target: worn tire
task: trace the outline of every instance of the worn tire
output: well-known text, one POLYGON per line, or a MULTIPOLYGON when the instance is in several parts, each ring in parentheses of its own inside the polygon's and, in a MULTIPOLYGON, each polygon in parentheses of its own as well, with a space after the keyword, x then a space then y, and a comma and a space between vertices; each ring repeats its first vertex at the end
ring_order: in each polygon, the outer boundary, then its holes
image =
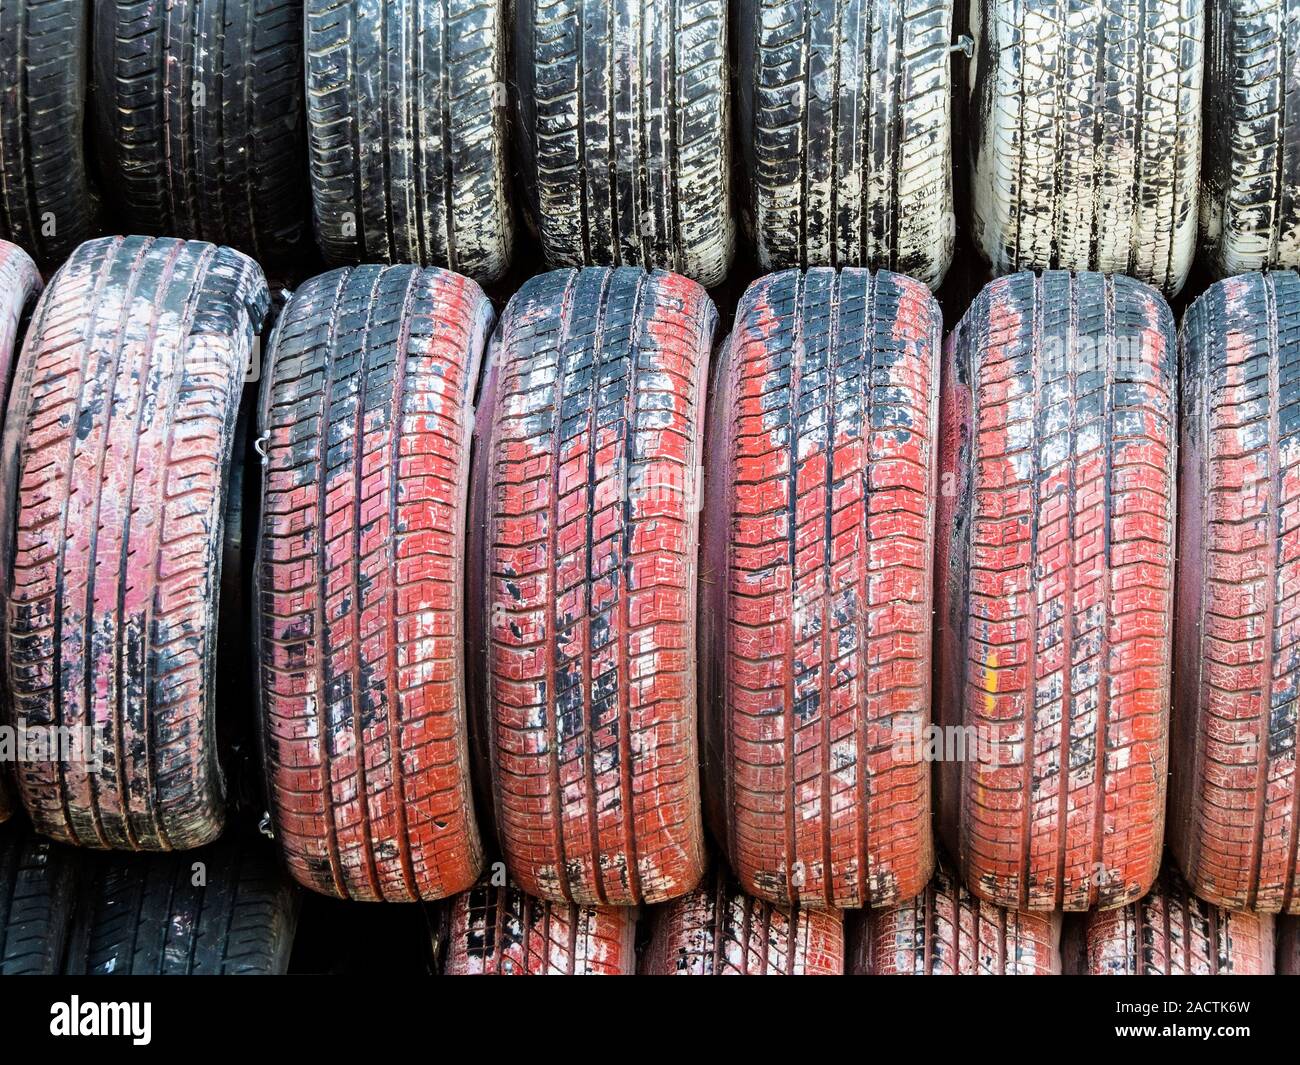
POLYGON ((1176 0, 1095 0, 1068 8, 1049 0, 971 0, 972 32, 976 41, 970 104, 972 238, 998 274, 1024 269, 1065 268, 1127 274, 1174 295, 1184 284, 1195 252, 1200 154, 1204 5, 1176 0))
POLYGON ((0 111, 0 238, 22 245, 43 268, 53 269, 94 230, 96 209, 91 191, 83 142, 89 42, 89 0, 4 0, 0 5, 0 92, 6 103, 0 111))
POLYGON ((1300 864, 1298 858, 1300 779, 1295 768, 1300 667, 1294 618, 1300 593, 1300 533, 1296 529, 1295 485, 1300 473, 1297 419, 1300 415, 1300 277, 1290 271, 1230 278, 1213 286, 1186 311, 1182 327, 1181 472, 1173 773, 1169 846, 1193 891, 1206 901, 1234 909, 1300 913, 1300 864))
POLYGON ((941 314, 925 285, 897 273, 820 269, 770 274, 749 286, 716 369, 709 416, 709 475, 703 515, 700 667, 706 712, 706 772, 713 825, 744 891, 779 905, 837 908, 895 904, 922 892, 932 870, 929 769, 922 750, 930 715, 930 659, 941 314))
POLYGON ((280 867, 268 842, 239 833, 213 846, 190 853, 140 856, 102 855, 92 865, 89 889, 83 896, 71 937, 66 973, 74 975, 267 975, 287 972, 298 916, 300 892, 280 867), (206 882, 196 885, 200 864, 206 882))
POLYGON ((343 898, 398 901, 435 900, 472 886, 483 861, 470 788, 463 661, 463 569, 470 438, 479 368, 494 312, 476 283, 438 268, 364 266, 337 270, 308 281, 292 297, 277 324, 263 378, 260 433, 266 452, 256 584, 262 739, 273 823, 290 871, 306 887, 343 898))
POLYGON ((60 972, 78 883, 78 859, 75 852, 34 834, 23 824, 13 824, 0 829, 0 975, 51 975, 60 972))
POLYGON ((1205 259, 1214 276, 1231 276, 1255 270, 1300 266, 1300 147, 1292 131, 1300 120, 1300 76, 1296 74, 1295 57, 1300 50, 1300 3, 1295 0, 1208 0, 1205 84, 1205 127, 1200 198, 1201 247, 1205 259))
POLYGON ((526 894, 514 886, 495 887, 485 880, 452 901, 445 975, 633 975, 635 971, 635 910, 627 907, 598 907, 543 900, 526 894))
POLYGON ((786 909, 746 896, 723 870, 718 870, 691 893, 654 908, 649 941, 641 960, 640 973, 650 975, 841 975, 844 971, 845 946, 842 914, 835 910, 786 909))
POLYGON ((307 229, 307 184, 302 162, 306 144, 302 97, 302 0, 261 0, 233 5, 223 0, 174 0, 164 5, 147 0, 101 0, 95 4, 94 90, 96 150, 106 198, 122 230, 205 240, 232 245, 263 261, 282 261, 300 248, 307 229))
POLYGON ((551 267, 594 265, 661 267, 711 287, 723 282, 733 256, 734 232, 730 200, 730 117, 726 11, 724 0, 521 0, 516 8, 513 101, 524 196, 551 267))
POLYGON ((740 138, 757 259, 764 270, 824 266, 865 266, 897 270, 938 288, 951 261, 955 236, 951 163, 951 86, 949 56, 953 16, 952 0, 909 8, 899 0, 824 0, 815 6, 792 0, 741 0, 736 5, 738 53, 738 103, 740 138))
POLYGON ((1150 895, 1122 908, 1088 914, 1086 926, 1086 975, 1271 975, 1274 971, 1274 923, 1273 916, 1225 910, 1196 898, 1173 870, 1165 870, 1150 895))
POLYGON ((218 595, 227 476, 245 367, 268 302, 266 283, 256 264, 231 249, 165 238, 115 237, 86 242, 65 263, 37 304, 15 377, 3 437, 4 659, 15 724, 25 728, 53 725, 66 727, 77 758, 23 762, 16 772, 23 799, 37 830, 62 841, 102 848, 183 850, 217 837, 224 819, 223 780, 217 756, 214 695, 218 595), (93 739, 85 733, 93 721, 102 732, 93 739))
POLYGON ((1172 314, 1157 293, 1130 278, 1052 272, 999 279, 986 286, 948 341, 944 364, 939 528, 939 648, 937 708, 946 726, 973 730, 977 757, 939 764, 941 829, 969 889, 982 899, 1014 908, 1078 910, 1122 905, 1145 894, 1158 872, 1162 846, 1168 742, 1174 542, 1175 346, 1172 314), (1069 764, 1067 786, 1061 787, 1061 761, 1069 764))
POLYGON ((306 0, 307 100, 309 127, 309 164, 317 241, 328 263, 381 262, 447 266, 480 281, 495 281, 509 269, 514 237, 506 127, 506 17, 504 0, 446 0, 441 4, 421 4, 412 0, 377 0, 369 5, 339 0, 306 0))
POLYGON ((498 838, 512 876, 526 892, 548 899, 600 906, 662 901, 693 889, 704 869, 698 774, 695 655, 697 540, 705 377, 717 312, 701 287, 675 274, 593 268, 537 275, 512 298, 498 327, 477 423, 472 488, 475 567, 468 580, 473 675, 484 686, 477 697, 488 714, 488 752, 498 838))

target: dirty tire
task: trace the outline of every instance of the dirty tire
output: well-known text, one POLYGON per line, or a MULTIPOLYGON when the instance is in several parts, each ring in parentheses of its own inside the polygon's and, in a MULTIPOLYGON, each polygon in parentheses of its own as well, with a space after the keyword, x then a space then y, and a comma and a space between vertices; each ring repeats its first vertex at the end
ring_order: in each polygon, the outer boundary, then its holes
POLYGON ((283 260, 300 249, 307 232, 307 182, 302 166, 306 137, 302 98, 302 0, 265 0, 235 5, 222 0, 174 0, 166 5, 139 0, 104 0, 95 4, 94 90, 96 151, 106 199, 125 231, 186 237, 232 245, 263 261, 283 260))
POLYGON ((82 757, 18 765, 21 795, 38 831, 62 841, 100 848, 160 850, 196 847, 218 836, 224 819, 224 787, 215 738, 215 657, 224 507, 236 416, 247 360, 268 303, 266 283, 257 265, 236 251, 199 242, 134 237, 97 239, 81 246, 55 276, 37 304, 15 376, 3 437, 5 663, 14 719, 20 727, 59 725, 82 744, 82 757), (102 730, 93 746, 86 741, 91 722, 102 730))
POLYGON ((1300 145, 1292 132, 1300 121, 1300 82, 1295 57, 1300 51, 1300 0, 1208 0, 1205 84, 1205 125, 1200 202, 1201 242, 1206 260, 1214 276, 1227 277, 1255 270, 1300 266, 1300 145))
POLYGON ((364 4, 325 0, 306 0, 307 94, 310 175, 317 241, 327 262, 402 262, 446 266, 484 283, 500 278, 510 265, 514 235, 510 195, 506 98, 506 17, 504 0, 445 0, 440 4, 385 0, 364 4))
POLYGON ((1184 285, 1193 257, 1197 237, 1204 5, 1180 0, 1093 0, 1068 8, 1041 0, 971 0, 972 31, 976 41, 970 105, 972 242, 999 274, 1024 269, 1065 268, 1127 274, 1174 295, 1184 285))
POLYGON ((745 895, 722 869, 705 879, 695 891, 653 909, 650 939, 641 961, 640 973, 651 975, 841 975, 844 971, 845 946, 842 914, 835 910, 785 909, 745 895))
POLYGON ((474 391, 492 317, 491 305, 473 280, 436 268, 363 266, 327 272, 299 287, 278 321, 263 378, 260 433, 266 457, 256 578, 262 738, 273 824, 291 873, 304 886, 345 899, 398 901, 433 900, 467 889, 478 875, 483 858, 470 789, 463 662, 463 570, 467 485, 474 391))
POLYGON ((735 9, 738 22, 738 103, 740 139, 758 260, 763 269, 823 266, 865 266, 897 270, 938 288, 951 261, 954 246, 949 54, 953 16, 952 0, 908 9, 900 0, 829 0, 815 7, 796 0, 740 0, 735 9))
POLYGON ((970 890, 982 899, 1014 908, 1077 910, 1121 905, 1145 894, 1158 873, 1163 832, 1168 739, 1174 542, 1175 348, 1172 313, 1157 293, 1130 278, 1049 272, 1041 276, 1021 273, 987 285, 950 338, 945 352, 939 517, 939 661, 935 710, 943 725, 975 729, 976 755, 938 767, 940 828, 970 890))
POLYGON ((594 906, 660 902, 693 889, 704 869, 697 762, 695 645, 697 536, 705 378, 716 314, 703 289, 677 274, 593 268, 534 276, 513 296, 498 327, 476 429, 473 515, 478 570, 470 574, 471 676, 482 679, 480 701, 490 716, 488 751, 498 838, 511 874, 525 892, 594 906))
POLYGON ((236 834, 211 847, 189 853, 141 856, 109 855, 97 857, 90 866, 89 889, 83 893, 70 942, 67 973, 75 975, 277 975, 287 972, 299 911, 299 892, 276 860, 272 846, 263 839, 236 834), (202 864, 206 884, 195 885, 198 862, 202 864))
POLYGON ((79 860, 75 852, 34 834, 24 824, 12 824, 0 829, 0 975, 50 975, 58 973, 61 966, 76 893, 79 860))
POLYGON ((513 885, 495 888, 485 880, 452 902, 448 948, 444 966, 445 975, 633 975, 635 971, 635 910, 627 907, 597 907, 547 901, 526 894, 513 885))
POLYGON ((1169 846, 1193 891, 1206 901, 1234 909, 1300 913, 1300 865, 1298 861, 1300 782, 1295 767, 1300 668, 1294 619, 1300 595, 1300 541, 1295 500, 1300 478, 1300 277, 1289 271, 1232 278, 1212 286, 1187 310, 1182 325, 1181 470, 1173 771, 1169 846))
POLYGON ((730 115, 726 6, 719 0, 519 0, 515 22, 514 113, 525 198, 551 267, 594 265, 661 267, 711 287, 724 281, 733 255, 734 229, 730 201, 730 115))
POLYGON ((921 737, 929 723, 938 381, 942 324, 938 306, 924 284, 896 273, 819 269, 772 274, 755 281, 744 295, 715 373, 706 450, 709 466, 703 516, 701 662, 706 719, 706 773, 715 828, 744 891, 777 904, 835 908, 898 904, 922 891, 932 872, 929 769, 920 741, 904 747, 890 738, 921 737))
POLYGON ((1089 913, 1086 925, 1086 953, 1087 975, 1271 975, 1274 971, 1274 920, 1272 916, 1224 910, 1194 896, 1176 873, 1166 869, 1149 895, 1123 908, 1089 913))
POLYGON ((947 863, 941 862, 923 895, 895 907, 865 913, 855 918, 850 934, 850 964, 854 975, 1056 975, 1062 972, 1061 938, 1062 922, 1061 915, 1011 911, 973 898, 947 863))
POLYGON ((6 103, 0 111, 0 238, 20 245, 45 269, 55 268, 94 229, 95 213, 84 148, 84 107, 90 46, 88 0, 3 0, 0 4, 0 92, 6 103))

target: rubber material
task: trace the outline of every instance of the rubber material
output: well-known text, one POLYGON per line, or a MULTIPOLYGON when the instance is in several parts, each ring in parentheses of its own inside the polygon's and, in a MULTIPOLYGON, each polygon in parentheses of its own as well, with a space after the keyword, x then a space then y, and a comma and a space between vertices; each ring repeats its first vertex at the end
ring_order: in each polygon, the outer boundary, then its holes
POLYGON ((398 901, 439 899, 472 886, 483 863, 470 788, 466 725, 463 597, 467 486, 474 391, 493 313, 477 283, 434 268, 364 266, 335 270, 304 283, 288 303, 277 325, 263 374, 260 433, 265 454, 257 583, 262 740, 273 824, 291 874, 306 887, 343 898, 398 901))
POLYGON ((79 861, 75 853, 49 840, 36 836, 24 825, 16 823, 0 829, 0 975, 52 975, 60 971, 78 881, 79 861))

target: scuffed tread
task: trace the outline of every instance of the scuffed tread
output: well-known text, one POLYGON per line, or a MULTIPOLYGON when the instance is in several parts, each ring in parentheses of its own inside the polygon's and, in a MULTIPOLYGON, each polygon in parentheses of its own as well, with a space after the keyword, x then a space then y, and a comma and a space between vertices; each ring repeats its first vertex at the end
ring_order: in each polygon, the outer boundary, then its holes
POLYGON ((44 269, 52 269, 95 230, 96 207, 91 190, 84 147, 84 107, 90 48, 89 34, 90 6, 87 0, 1 0, 0 5, 0 93, 5 101, 0 111, 0 238, 21 245, 44 269))
POLYGON ((1059 975, 1062 971, 1061 938, 1062 920, 1060 915, 1012 911, 972 897, 946 862, 941 862, 925 892, 902 905, 858 915, 850 931, 850 966, 854 975, 1059 975))
POLYGON ((53 975, 60 971, 73 908, 78 876, 78 859, 75 852, 35 835, 25 825, 13 824, 0 829, 0 975, 53 975))
POLYGON ((705 777, 722 824, 714 826, 744 891, 776 904, 832 908, 898 904, 922 891, 933 869, 929 772, 922 747, 929 723, 938 382, 942 322, 939 308, 924 285, 897 273, 821 269, 770 274, 749 286, 715 374, 707 448, 710 466, 703 521, 703 637, 700 650, 709 736, 705 777))
POLYGON ((300 899, 298 889, 282 870, 268 841, 238 833, 210 847, 184 854, 101 855, 91 865, 89 890, 83 895, 71 937, 66 971, 73 975, 277 975, 287 972, 297 922, 300 899))
POLYGON ((1274 971, 1274 918, 1270 915, 1227 911, 1195 897, 1176 873, 1167 868, 1149 895, 1122 908, 1088 914, 1085 933, 1087 975, 1271 975, 1274 971))
POLYGON ((302 0, 169 0, 101 0, 95 4, 95 144, 107 202, 125 231, 184 237, 231 245, 265 262, 282 261, 300 251, 307 232, 307 180, 301 164, 306 148, 302 95, 302 0))
POLYGON ((594 906, 663 901, 693 889, 704 869, 696 726, 696 577, 705 377, 717 312, 701 287, 676 274, 590 267, 535 276, 514 296, 501 319, 476 426, 473 527, 481 579, 470 578, 471 676, 482 677, 495 820, 504 857, 515 881, 530 895, 594 906))
POLYGON ((946 759, 939 767, 941 831, 967 885, 979 898, 1021 910, 1111 908, 1145 895, 1158 872, 1163 832, 1168 745, 1174 543, 1175 347, 1172 312, 1156 292, 1130 278, 1051 272, 1001 278, 986 286, 948 341, 944 364, 939 522, 937 715, 966 731, 966 759, 946 759))
POLYGON ((952 0, 909 6, 899 0, 738 0, 738 103, 740 139, 758 260, 763 269, 827 266, 860 266, 896 270, 938 288, 951 261, 955 235, 953 216, 950 50, 953 16, 952 0))
POLYGON ((444 967, 445 975, 633 975, 635 971, 635 910, 627 907, 599 907, 544 900, 528 895, 513 885, 495 887, 486 879, 452 901, 449 941, 444 967))
POLYGON ((654 908, 650 939, 641 960, 639 972, 649 975, 843 975, 845 947, 842 915, 838 911, 778 907, 746 895, 721 869, 691 893, 654 908))
POLYGON ((16 373, 3 436, 5 628, 4 659, 14 721, 21 728, 55 725, 65 729, 70 758, 23 762, 16 770, 22 798, 38 832, 88 847, 151 850, 196 847, 217 837, 224 819, 224 786, 215 739, 214 673, 223 519, 236 416, 246 365, 268 304, 266 281, 255 263, 229 248, 165 238, 113 237, 84 243, 55 276, 36 306, 16 373))
POLYGON ((976 46, 970 105, 972 241, 997 273, 1060 267, 1130 275, 1173 295, 1183 287, 1194 256, 1197 233, 1205 15, 1203 3, 1181 0, 972 0, 971 17, 976 46))
POLYGON ((521 0, 516 9, 513 95, 520 166, 528 206, 550 267, 639 266, 672 270, 711 288, 723 282, 735 251, 730 194, 730 107, 726 7, 723 0, 521 0))
POLYGON ((342 898, 399 901, 440 899, 472 885, 483 859, 470 790, 463 666, 463 566, 472 403, 493 310, 475 281, 436 268, 363 266, 329 272, 300 286, 281 315, 268 355, 262 395, 261 432, 266 454, 256 577, 263 748, 273 823, 290 871, 306 887, 342 898))
POLYGON ((307 94, 310 175, 317 240, 327 263, 380 262, 446 266, 483 283, 501 278, 511 263, 515 222, 510 198, 506 94, 506 3, 499 0, 306 0, 307 94))
POLYGON ((1210 287, 1185 314, 1181 334, 1182 379, 1180 540, 1170 834, 1170 848, 1193 891, 1207 901, 1232 909, 1300 913, 1300 779, 1296 772, 1297 704, 1300 699, 1300 336, 1300 276, 1288 271, 1231 278, 1210 287))
POLYGON ((1294 133, 1300 122, 1300 0, 1206 0, 1207 22, 1203 164, 1200 193, 1200 230, 1203 256, 1214 276, 1227 277, 1255 270, 1300 267, 1300 145, 1294 133))

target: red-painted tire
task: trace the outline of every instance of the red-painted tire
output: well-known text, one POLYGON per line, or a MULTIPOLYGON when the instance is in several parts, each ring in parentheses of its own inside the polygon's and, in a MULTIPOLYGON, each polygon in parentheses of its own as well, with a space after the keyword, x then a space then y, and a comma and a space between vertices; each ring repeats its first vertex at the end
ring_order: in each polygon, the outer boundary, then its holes
POLYGON ((267 285, 257 264, 231 249, 167 238, 110 237, 84 243, 67 260, 38 302, 16 370, 3 436, 3 574, 7 602, 4 655, 14 720, 25 729, 52 724, 67 727, 71 758, 22 762, 17 773, 21 797, 38 831, 60 840, 100 848, 167 850, 199 846, 219 835, 224 817, 224 784, 217 754, 214 687, 224 513, 237 410, 250 353, 268 305, 267 285))
MULTIPOLYGON (((0 240, 0 410, 6 402, 20 340, 19 332, 22 319, 41 288, 41 279, 32 259, 17 245, 0 240)), ((10 783, 11 765, 0 764, 0 822, 8 820, 16 805, 10 783)))
POLYGON ((858 915, 851 928, 849 953, 852 972, 856 975, 1054 975, 1062 973, 1061 915, 1011 911, 973 897, 946 863, 941 862, 923 894, 901 905, 858 915))
POLYGON ((635 909, 624 907, 597 907, 549 901, 530 896, 513 885, 494 887, 485 880, 457 897, 452 903, 447 951, 443 970, 446 975, 632 975, 635 971, 635 909))
POLYGON ((985 287, 948 341, 944 362, 938 592, 939 655, 936 715, 975 742, 975 757, 943 761, 938 774, 941 831, 967 885, 979 898, 1019 909, 1082 909, 1119 906, 1144 895, 1158 873, 1162 847, 1168 734, 1174 544, 1175 344, 1171 311, 1155 291, 1126 277, 1052 272, 1004 277, 985 287))
POLYGON ((1193 891, 1203 899, 1232 909, 1300 913, 1300 808, 1300 777, 1296 771, 1297 705, 1300 695, 1297 606, 1300 595, 1300 466, 1296 420, 1300 413, 1300 275, 1284 271, 1231 278, 1212 286, 1185 313, 1181 334, 1182 368, 1178 595, 1169 847, 1193 891))
POLYGON ((1164 871, 1150 895, 1118 909, 1090 913, 1085 927, 1087 975, 1268 975, 1274 972, 1274 920, 1271 915, 1228 911, 1193 896, 1181 878, 1172 869, 1164 871))
POLYGON ((780 907, 744 894, 724 870, 719 869, 692 892, 653 909, 650 938, 641 959, 639 972, 648 975, 841 975, 844 971, 845 942, 842 917, 839 911, 780 907))
POLYGON ((697 519, 705 377, 716 314, 703 288, 677 275, 631 268, 553 271, 530 279, 511 300, 497 330, 476 429, 472 524, 476 540, 470 576, 471 676, 480 679, 487 722, 486 748, 498 836, 511 876, 530 895, 591 905, 660 902, 693 889, 704 869, 698 776, 695 649, 697 519))
POLYGON ((894 905, 923 891, 933 867, 928 763, 923 758, 924 729, 929 725, 938 376, 942 321, 938 306, 924 284, 884 271, 815 269, 771 274, 749 286, 718 364, 710 403, 707 487, 703 514, 700 657, 706 713, 706 780, 712 824, 744 891, 781 905, 849 907, 894 905))
POLYGON ((317 891, 349 899, 407 901, 443 898, 473 885, 483 863, 470 786, 463 651, 463 568, 470 438, 479 368, 494 313, 477 284, 452 272, 408 266, 364 266, 333 271, 306 282, 285 306, 269 350, 261 398, 260 431, 266 456, 256 580, 262 733, 271 816, 286 862, 297 881, 317 891))

